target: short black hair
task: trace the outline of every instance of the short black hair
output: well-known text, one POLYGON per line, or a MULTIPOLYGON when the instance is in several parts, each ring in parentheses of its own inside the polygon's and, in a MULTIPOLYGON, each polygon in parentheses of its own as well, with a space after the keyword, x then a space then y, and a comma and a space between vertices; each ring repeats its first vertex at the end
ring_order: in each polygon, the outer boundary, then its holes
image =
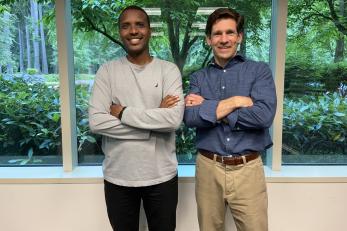
POLYGON ((120 22, 121 18, 126 11, 129 10, 137 10, 143 12, 146 16, 146 17, 148 24, 149 28, 150 26, 150 20, 149 16, 146 11, 142 8, 138 6, 134 5, 129 5, 131 6, 128 6, 122 10, 118 18, 118 25, 120 25, 120 22))
POLYGON ((244 17, 235 10, 230 8, 218 8, 211 14, 209 16, 206 24, 205 33, 207 36, 211 36, 212 28, 215 23, 220 19, 228 19, 228 18, 232 19, 236 21, 237 29, 237 31, 238 33, 243 32, 244 21, 244 17))

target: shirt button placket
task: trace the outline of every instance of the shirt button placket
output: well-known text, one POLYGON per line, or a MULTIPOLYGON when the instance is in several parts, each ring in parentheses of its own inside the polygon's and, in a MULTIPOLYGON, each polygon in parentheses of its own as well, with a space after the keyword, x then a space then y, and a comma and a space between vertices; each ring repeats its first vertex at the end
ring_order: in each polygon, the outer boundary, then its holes
MULTIPOLYGON (((221 93, 224 98, 225 91, 224 93, 225 87, 225 78, 223 75, 222 82, 221 81, 222 85, 221 88, 222 92, 221 93)), ((223 69, 223 73, 226 73, 226 71, 227 70, 223 69)))

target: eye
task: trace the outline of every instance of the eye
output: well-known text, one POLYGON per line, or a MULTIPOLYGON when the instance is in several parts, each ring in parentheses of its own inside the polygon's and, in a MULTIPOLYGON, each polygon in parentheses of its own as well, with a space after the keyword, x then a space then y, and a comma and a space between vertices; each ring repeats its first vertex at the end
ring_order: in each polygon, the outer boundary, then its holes
POLYGON ((218 37, 222 35, 222 32, 217 31, 217 32, 212 33, 213 38, 214 37, 218 37))
POLYGON ((145 26, 145 24, 143 23, 138 23, 135 25, 139 28, 144 28, 145 26))
POLYGON ((123 29, 128 29, 129 28, 129 24, 121 24, 120 28, 123 29))
POLYGON ((225 32, 228 34, 226 35, 232 36, 236 36, 237 34, 237 32, 232 30, 225 32))

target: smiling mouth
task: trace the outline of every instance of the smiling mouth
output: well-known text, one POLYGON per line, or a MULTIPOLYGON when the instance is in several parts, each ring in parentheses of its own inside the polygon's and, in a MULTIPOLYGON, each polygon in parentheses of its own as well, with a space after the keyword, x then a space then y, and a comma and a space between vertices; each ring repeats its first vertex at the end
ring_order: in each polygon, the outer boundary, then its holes
POLYGON ((227 50, 233 48, 231 47, 218 47, 218 49, 223 50, 227 50))
POLYGON ((136 42, 141 40, 142 38, 137 37, 135 38, 129 38, 128 41, 131 41, 136 42))
POLYGON ((142 38, 132 38, 128 39, 129 44, 132 45, 138 45, 140 43, 141 39, 142 38))

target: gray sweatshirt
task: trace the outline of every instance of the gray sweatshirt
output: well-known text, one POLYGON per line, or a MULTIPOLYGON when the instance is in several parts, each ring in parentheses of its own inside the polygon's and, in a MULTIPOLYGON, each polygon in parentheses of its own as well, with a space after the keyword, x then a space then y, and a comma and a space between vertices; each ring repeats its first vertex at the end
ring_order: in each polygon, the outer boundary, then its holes
POLYGON ((92 132, 103 135, 102 146, 105 156, 103 167, 104 178, 108 181, 117 185, 137 187, 158 184, 169 180, 177 174, 177 162, 175 150, 175 130, 180 126, 183 116, 184 104, 181 75, 176 65, 166 61, 154 58, 150 63, 144 66, 139 66, 131 63, 124 57, 117 60, 108 62, 100 67, 96 75, 89 107, 89 124, 92 132), (171 108, 158 108, 162 100, 166 95, 177 95, 181 98, 179 104, 171 108), (127 107, 120 120, 110 114, 110 106, 112 102, 127 107))

